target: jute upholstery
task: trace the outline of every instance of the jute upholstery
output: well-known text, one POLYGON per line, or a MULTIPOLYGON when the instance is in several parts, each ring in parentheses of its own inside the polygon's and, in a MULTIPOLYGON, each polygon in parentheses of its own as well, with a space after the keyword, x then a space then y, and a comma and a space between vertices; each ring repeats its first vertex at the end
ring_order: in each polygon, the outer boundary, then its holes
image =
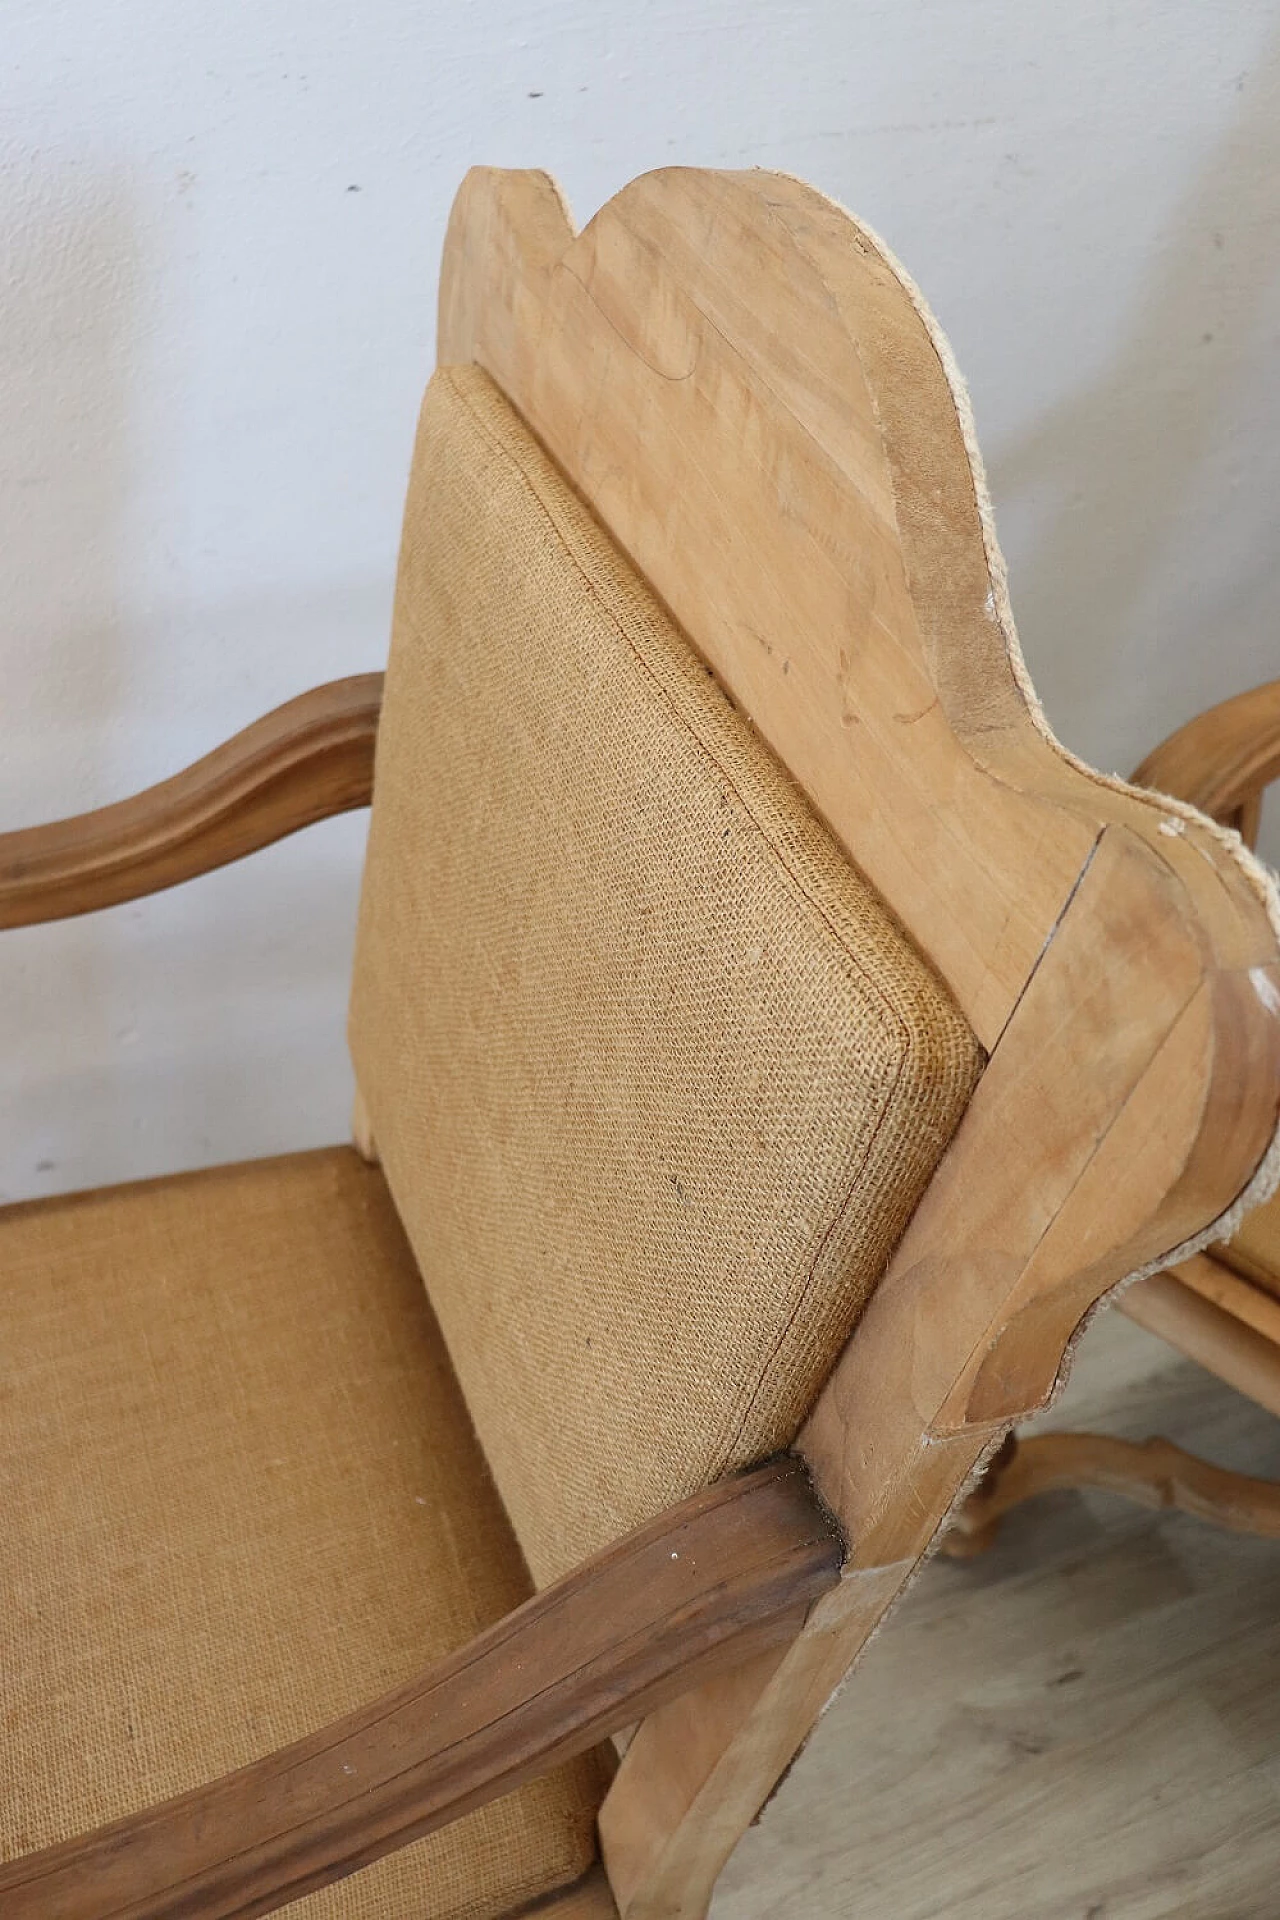
MULTIPOLYGON (((846 1339, 963 1110, 980 1066, 979 1049, 948 995, 503 398, 477 368, 440 370, 425 400, 411 483, 378 756, 350 1019, 352 1055, 390 1187, 418 1259, 482 1443, 536 1581, 545 1582, 697 1486, 787 1443, 846 1339)), ((680 500, 671 500, 670 538, 680 540, 680 500)))
MULTIPOLYGON (((201 1783, 361 1706, 526 1599, 530 1581, 493 1488, 381 1175, 344 1148, 0 1210, 0 1541, 0 1858, 15 1857, 201 1783)), ((562 1770, 289 1909, 320 1920, 487 1920, 579 1875, 594 1856, 593 1821, 604 1778, 594 1760, 562 1770)))

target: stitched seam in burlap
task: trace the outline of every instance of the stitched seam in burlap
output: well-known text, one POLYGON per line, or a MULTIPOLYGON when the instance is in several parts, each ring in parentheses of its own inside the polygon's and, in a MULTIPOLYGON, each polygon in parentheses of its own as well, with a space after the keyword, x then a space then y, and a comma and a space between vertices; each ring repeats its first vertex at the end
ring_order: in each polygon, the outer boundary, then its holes
MULTIPOLYGON (((767 1355, 757 1369, 745 1407, 735 1427, 726 1449, 731 1452, 741 1446, 761 1393, 786 1339, 804 1310, 811 1304, 819 1266, 827 1248, 839 1230, 844 1227, 856 1196, 858 1176, 870 1158, 871 1149, 883 1131, 891 1101, 886 1101, 861 1160, 850 1174, 843 1198, 819 1239, 800 1290, 776 1335, 767 1355)), ((895 1089, 901 1080, 901 1064, 892 1081, 895 1089)), ((797 1427, 806 1408, 794 1413, 797 1427)))

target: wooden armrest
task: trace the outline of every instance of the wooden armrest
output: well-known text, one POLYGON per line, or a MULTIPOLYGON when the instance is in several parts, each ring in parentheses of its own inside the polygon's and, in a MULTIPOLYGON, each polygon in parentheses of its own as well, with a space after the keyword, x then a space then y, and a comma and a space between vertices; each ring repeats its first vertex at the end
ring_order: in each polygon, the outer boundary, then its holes
POLYGON ((704 1490, 609 1549, 413 1680, 334 1724, 211 1784, 80 1837, 0 1867, 0 1910, 7 1920, 239 1920, 269 1912, 427 1834, 589 1747, 712 1672, 795 1635, 810 1604, 837 1582, 844 1549, 799 1460, 789 1456, 704 1490))
POLYGON ((1202 713, 1163 742, 1136 769, 1133 782, 1193 803, 1221 823, 1238 828, 1251 845, 1256 837, 1261 793, 1280 774, 1280 679, 1230 699, 1202 713))
POLYGON ((277 708, 179 774, 122 802, 51 824, 0 834, 0 929, 81 914, 166 888, 242 857, 322 818, 370 803, 373 757, 382 693, 382 674, 365 674, 320 686, 277 708))

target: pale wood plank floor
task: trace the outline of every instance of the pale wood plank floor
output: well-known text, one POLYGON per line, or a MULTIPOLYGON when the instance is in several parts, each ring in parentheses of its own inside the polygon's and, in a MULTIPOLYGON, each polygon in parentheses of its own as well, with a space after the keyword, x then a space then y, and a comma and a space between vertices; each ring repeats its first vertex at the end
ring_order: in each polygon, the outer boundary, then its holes
MULTIPOLYGON (((974 1563, 932 1562, 870 1649, 759 1826, 746 1837, 723 1877, 711 1920, 1084 1920, 1280 1920, 1280 1544, 1230 1536, 1178 1515, 1157 1515, 1101 1495, 1051 1494, 1011 1515, 993 1552, 974 1563)), ((1106 1314, 1086 1336, 1067 1392, 1041 1426, 1085 1426, 1138 1438, 1157 1431, 1222 1464, 1280 1479, 1280 1424, 1119 1316, 1106 1314)))

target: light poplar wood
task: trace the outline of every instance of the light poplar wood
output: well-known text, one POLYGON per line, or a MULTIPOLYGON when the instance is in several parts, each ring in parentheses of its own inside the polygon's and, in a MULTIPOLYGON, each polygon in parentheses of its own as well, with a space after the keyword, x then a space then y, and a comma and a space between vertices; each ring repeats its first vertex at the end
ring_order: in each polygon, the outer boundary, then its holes
POLYGON ((689 1691, 643 1723, 628 1749, 600 1815, 602 1851, 620 1914, 644 1913, 665 1920, 703 1920, 720 1870, 814 1726, 825 1705, 913 1570, 913 1557, 853 1570, 810 1616, 801 1635, 779 1655, 764 1657, 714 1685, 689 1691))
POLYGON ((1280 1540, 1280 1484, 1219 1468, 1158 1437, 1136 1442, 1107 1435, 1082 1432, 1056 1432, 1023 1438, 957 1512, 943 1546, 955 1558, 989 1550, 1003 1516, 1026 1501, 1048 1491, 1085 1487, 1112 1493, 1156 1509, 1173 1508, 1227 1529, 1280 1540))
MULTIPOLYGON (((1212 1254, 1197 1255, 1169 1270, 1181 1284, 1249 1327, 1280 1349, 1280 1300, 1275 1293, 1243 1277, 1234 1264, 1235 1249, 1217 1247, 1212 1254), (1224 1264, 1228 1257, 1232 1257, 1233 1265, 1224 1264)), ((1280 1270, 1272 1268, 1273 1277, 1280 1280, 1280 1270)))
POLYGON ((937 343, 872 236, 815 190, 778 174, 668 169, 633 181, 575 237, 562 197, 545 173, 473 169, 455 201, 441 273, 439 359, 481 363, 537 432, 943 974, 985 1045, 993 1046, 1077 882, 1102 825, 1116 819, 1143 836, 1196 900, 1215 903, 1222 955, 1266 965, 1271 950, 1257 944, 1257 904, 1239 873, 1203 854, 1200 829, 1162 837, 1159 802, 1136 799, 1072 764, 1032 716, 980 519, 971 460, 937 343))
POLYGON ((665 171, 632 183, 578 235, 546 176, 478 170, 467 177, 451 219, 441 286, 440 359, 481 363, 536 431, 949 984, 992 1057, 958 1134, 798 1444, 854 1546, 840 1589, 819 1604, 793 1648, 654 1714, 632 1740, 601 1814, 602 1847, 622 1920, 702 1920, 719 1870, 987 1451, 1050 1394, 1067 1344, 1094 1303, 1125 1274, 1173 1249, 1229 1205, 1254 1171, 1274 1129, 1276 945, 1256 883, 1206 827, 1071 762, 1050 738, 1026 690, 961 407, 938 336, 873 236, 812 190, 781 176, 665 171))
MULTIPOLYGON (((1222 822, 1236 826, 1250 845, 1256 838, 1264 789, 1280 775, 1280 683, 1277 679, 1205 711, 1159 745, 1136 770, 1134 781, 1198 805, 1222 822)), ((1172 1277, 1196 1295, 1280 1349, 1280 1202, 1274 1200, 1246 1216, 1230 1241, 1174 1268, 1172 1277)), ((1227 1340, 1217 1315, 1199 1313, 1192 1305, 1178 1306, 1178 1296, 1167 1287, 1139 1292, 1133 1304, 1136 1319, 1154 1315, 1179 1328, 1176 1344, 1188 1353, 1203 1336, 1205 1364, 1220 1372, 1223 1362, 1231 1368, 1228 1376, 1246 1392, 1254 1379, 1264 1382, 1265 1404, 1274 1406, 1273 1370, 1254 1342, 1227 1340)))
MULTIPOLYGON (((1230 1240, 1213 1248, 1214 1260, 1251 1283, 1253 1292, 1263 1291, 1272 1302, 1280 1303, 1280 1194, 1261 1207, 1247 1214, 1230 1240)), ((1265 1329, 1275 1337, 1276 1321, 1269 1321, 1265 1329)))
MULTIPOLYGON (((1275 1413, 1280 1413, 1280 1206, 1274 1201, 1246 1216, 1232 1239, 1135 1288, 1121 1303, 1125 1313, 1275 1413)), ((1198 805, 1224 823, 1236 827, 1250 846, 1256 841, 1264 789, 1280 775, 1280 681, 1273 681, 1218 705, 1200 715, 1162 743, 1138 768, 1134 780, 1198 805)), ((1249 1488, 1239 1487, 1237 1497, 1247 1501, 1249 1488)))
POLYGON ((128 799, 75 818, 0 834, 0 929, 83 914, 166 888, 238 859, 316 821, 369 804, 383 675, 368 673, 315 688, 265 716, 179 774, 128 799))
POLYGON ((1222 822, 1237 827, 1251 846, 1256 839, 1262 790, 1280 775, 1280 680, 1275 680, 1213 707, 1170 736, 1145 759, 1133 775, 1135 783, 1188 801, 1222 822))
MULTIPOLYGON (((727 1864, 711 1907, 712 1920, 1265 1920, 1275 1915, 1280 1816, 1280 1639, 1276 1544, 1088 1490, 1048 1494, 1007 1521, 992 1552, 975 1561, 930 1560, 831 1707, 781 1789, 727 1864)), ((1120 1315, 1107 1312, 1090 1324, 1062 1398, 1027 1431, 1095 1429, 1126 1439, 1167 1432, 1184 1448, 1256 1477, 1280 1478, 1280 1423, 1120 1315)))
POLYGON ((1119 1303, 1121 1312, 1280 1417, 1280 1346, 1226 1309, 1182 1284, 1175 1273, 1165 1272, 1139 1282, 1126 1292, 1119 1303))
MULTIPOLYGON (((703 1920, 719 1871, 959 1499, 1012 1425, 1045 1403, 1082 1320, 1118 1280, 1202 1231, 1239 1196, 1271 1141, 1280 1076, 1280 959, 1259 880, 1206 824, 1079 766, 1054 743, 1027 689, 966 416, 942 339, 876 239, 821 195, 784 176, 671 170, 633 182, 578 237, 546 176, 476 170, 462 187, 450 224, 441 283, 440 358, 484 365, 678 618, 689 637, 950 987, 990 1057, 972 1102, 870 1305, 797 1439, 799 1452, 852 1547, 839 1579, 773 1644, 656 1707, 639 1724, 600 1814, 601 1847, 619 1920, 703 1920)), ((100 876, 161 817, 146 810, 100 836, 86 870, 75 831, 38 888, 20 876, 19 906, 72 912, 130 894, 100 876)), ((170 1840, 168 1852, 221 1885, 248 1843, 217 1820, 262 1834, 254 1793, 233 1795, 170 1840)), ((426 1819, 447 1818, 468 1802, 435 1728, 417 1728, 426 1819)), ((197 870, 162 822, 159 857, 135 860, 133 892, 197 870)), ((565 1740, 603 1729, 580 1697, 566 1707, 565 1740)), ((192 1907, 191 1912, 259 1912, 283 1896, 273 1867, 259 1905, 192 1907)), ((173 1911, 148 1881, 131 1913, 173 1911)), ((96 1876, 107 1859, 90 1836, 82 1862, 96 1876)), ((351 1831, 389 1834, 366 1806, 351 1831)), ((633 1657, 605 1631, 604 1664, 633 1657)), ((542 1761, 559 1752, 536 1711, 542 1761)), ((1222 1310, 1169 1282, 1205 1313, 1222 1310)), ((478 1767, 487 1794, 502 1769, 478 1767)))
MULTIPOLYGON (((1156 1438, 1140 1444, 1097 1435, 1053 1433, 1016 1445, 1011 1438, 956 1515, 944 1549, 954 1558, 988 1550, 1003 1513, 1038 1493, 1068 1486, 1098 1486, 1146 1503, 1177 1506, 1226 1527, 1272 1536, 1280 1529, 1280 1486, 1209 1465, 1156 1438)), ((1248 1215, 1231 1240, 1181 1262, 1162 1276, 1139 1283, 1120 1304, 1124 1312, 1274 1411, 1280 1411, 1280 1209, 1274 1201, 1248 1215)), ((1235 826, 1250 845, 1256 837, 1263 789, 1280 773, 1280 682, 1270 683, 1201 714, 1151 753, 1135 773, 1135 781, 1201 807, 1224 824, 1235 826)))

